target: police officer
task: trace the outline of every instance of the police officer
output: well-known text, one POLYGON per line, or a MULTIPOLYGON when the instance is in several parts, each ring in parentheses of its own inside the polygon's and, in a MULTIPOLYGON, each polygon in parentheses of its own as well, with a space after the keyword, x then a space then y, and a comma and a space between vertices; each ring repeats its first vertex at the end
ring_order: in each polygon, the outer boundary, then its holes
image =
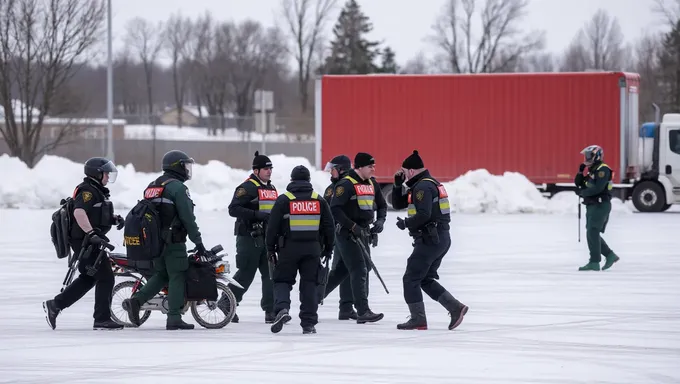
MULTIPOLYGON (((336 184, 342 177, 346 176, 351 168, 351 159, 345 155, 340 155, 333 158, 330 162, 326 164, 325 171, 331 172, 331 183, 325 190, 324 197, 330 206, 332 200, 336 184)), ((354 304, 350 279, 344 278, 339 285, 339 311, 338 320, 357 320, 357 314, 353 307, 354 304)), ((337 285, 336 280, 341 276, 347 277, 348 271, 342 259, 339 248, 336 243, 333 253, 332 269, 327 279, 337 285)), ((322 299, 325 295, 326 286, 319 286, 322 299)))
MULTIPOLYGON (((233 277, 244 289, 232 285, 229 286, 239 303, 252 283, 258 270, 261 276, 262 284, 262 295, 260 305, 265 314, 265 323, 272 323, 275 316, 273 298, 273 286, 269 274, 269 269, 264 238, 267 224, 272 208, 278 196, 276 189, 271 183, 271 177, 273 165, 270 159, 256 151, 252 164, 253 172, 248 179, 239 185, 236 189, 228 209, 230 216, 235 217, 236 253, 235 259, 238 270, 233 277)), ((231 322, 238 323, 239 319, 235 314, 231 322)))
POLYGON ((383 314, 372 312, 368 304, 368 286, 367 281, 369 269, 369 264, 362 250, 357 241, 363 242, 365 250, 369 250, 370 235, 382 232, 387 210, 387 205, 377 184, 372 178, 375 171, 375 160, 370 154, 360 152, 355 156, 353 169, 336 184, 333 198, 331 204, 331 210, 338 227, 336 241, 344 264, 347 268, 347 274, 341 274, 337 269, 332 281, 330 277, 325 292, 326 296, 349 276, 355 306, 358 314, 357 323, 377 322, 383 318, 383 314), (373 221, 377 206, 377 220, 373 221))
POLYGON ((127 311, 130 322, 137 326, 140 325, 139 313, 141 305, 152 298, 167 285, 168 289, 168 309, 166 325, 166 330, 183 330, 194 329, 194 325, 186 323, 181 319, 181 310, 185 302, 185 274, 189 266, 186 242, 187 236, 195 244, 198 256, 203 256, 206 252, 196 220, 194 213, 194 205, 187 187, 184 183, 192 178, 192 168, 195 161, 184 152, 177 150, 171 150, 164 155, 162 161, 163 174, 146 188, 154 188, 160 186, 164 186, 158 205, 161 227, 161 235, 165 241, 162 253, 154 262, 155 273, 142 288, 129 299, 123 300, 123 308, 127 311))
POLYGON ((318 310, 317 287, 322 282, 324 273, 320 258, 330 259, 334 243, 334 223, 328 204, 314 191, 310 181, 310 172, 305 166, 295 166, 291 173, 291 183, 286 187, 287 191, 278 198, 272 210, 266 233, 266 245, 269 261, 275 266, 273 274, 276 317, 270 329, 274 333, 280 332, 284 324, 291 320, 290 311, 290 292, 294 284, 298 271, 300 275, 300 317, 303 334, 316 333, 315 326, 318 321, 317 308, 318 310))
POLYGON ((115 279, 108 258, 103 258, 98 261, 98 265, 94 265, 99 253, 99 248, 95 247, 91 253, 80 255, 81 250, 89 245, 85 240, 92 244, 101 244, 102 240, 108 242, 106 235, 114 224, 119 231, 125 223, 122 217, 113 213, 113 205, 109 200, 110 193, 106 185, 114 183, 117 177, 117 170, 113 162, 105 158, 96 157, 88 159, 84 165, 85 178, 76 188, 73 195, 73 210, 69 213, 76 223, 72 226, 69 238, 69 244, 75 255, 79 255, 78 265, 79 275, 75 280, 53 299, 43 303, 43 308, 46 314, 46 320, 51 328, 56 329, 56 317, 62 310, 71 306, 86 294, 91 288, 95 286, 94 322, 93 329, 119 329, 124 327, 111 320, 110 310, 112 297, 112 291, 115 279), (96 266, 96 272, 91 276, 87 274, 88 267, 96 266))
POLYGON ((611 210, 612 170, 603 161, 603 149, 595 144, 584 148, 581 152, 584 156, 584 162, 580 166, 574 181, 578 188, 577 194, 583 198, 583 203, 586 207, 586 232, 587 242, 590 253, 590 258, 587 264, 579 268, 580 271, 600 271, 601 255, 605 256, 606 260, 603 270, 608 269, 620 259, 609 247, 600 234, 605 232, 611 210), (583 173, 587 167, 588 171, 584 177, 583 173))
POLYGON ((397 217, 397 226, 402 230, 408 229, 410 234, 414 239, 414 249, 407 261, 406 271, 403 277, 404 297, 411 315, 409 321, 396 325, 399 330, 427 330, 427 322, 421 289, 434 300, 438 301, 450 313, 451 319, 448 329, 453 330, 461 323, 469 307, 456 300, 438 281, 438 269, 451 244, 450 230, 450 211, 448 195, 443 185, 430 175, 417 151, 416 150, 402 162, 402 169, 396 173, 392 196, 392 204, 395 209, 408 208, 408 216, 405 220, 397 217), (402 193, 404 181, 408 190, 407 194, 402 193))

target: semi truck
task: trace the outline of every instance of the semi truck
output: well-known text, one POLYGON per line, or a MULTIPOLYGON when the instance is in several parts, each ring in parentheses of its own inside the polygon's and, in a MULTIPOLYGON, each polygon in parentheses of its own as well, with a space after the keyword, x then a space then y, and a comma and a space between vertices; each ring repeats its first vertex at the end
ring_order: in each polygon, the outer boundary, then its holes
POLYGON ((661 212, 680 202, 680 114, 661 114, 656 106, 656 121, 639 125, 639 74, 623 72, 579 72, 575 73, 528 73, 405 75, 324 75, 316 80, 315 99, 316 167, 321 168, 329 159, 341 153, 352 158, 358 151, 371 153, 376 160, 376 179, 389 202, 394 172, 399 169, 404 158, 417 149, 433 176, 444 182, 453 180, 471 170, 484 169, 495 175, 508 171, 522 173, 549 198, 558 192, 574 190, 573 178, 583 160, 580 150, 595 143, 603 148, 605 161, 613 170, 613 194, 624 201, 630 199, 640 212, 661 212))

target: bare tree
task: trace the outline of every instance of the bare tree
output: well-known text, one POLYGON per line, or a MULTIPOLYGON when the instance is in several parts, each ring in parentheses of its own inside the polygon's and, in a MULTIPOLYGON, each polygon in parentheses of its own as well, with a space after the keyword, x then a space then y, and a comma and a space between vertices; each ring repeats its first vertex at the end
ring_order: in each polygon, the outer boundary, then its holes
POLYGON ((564 52, 560 61, 560 71, 565 72, 581 72, 587 70, 591 65, 588 59, 588 50, 585 44, 584 31, 579 31, 577 35, 571 42, 564 52))
POLYGON ((141 62, 144 70, 147 96, 149 118, 152 119, 153 113, 153 76, 155 68, 162 46, 164 39, 163 33, 164 29, 162 23, 155 26, 151 24, 148 20, 138 17, 131 20, 127 23, 127 34, 125 39, 126 44, 141 62))
POLYGON ((67 125, 58 130, 49 139, 42 135, 43 126, 47 114, 54 112, 55 97, 67 97, 73 89, 59 95, 59 91, 77 72, 85 59, 84 54, 94 47, 100 35, 105 13, 103 1, 53 0, 48 4, 37 0, 1 0, 0 5, 0 102, 4 110, 4 121, 0 129, 12 156, 16 156, 32 168, 41 155, 74 139, 80 127, 67 125))
POLYGON ((677 24, 680 19, 680 0, 654 0, 652 11, 658 15, 666 24, 672 28, 677 24))
POLYGON ((565 52, 562 61, 561 69, 571 71, 596 70, 623 70, 627 63, 628 52, 629 48, 624 45, 624 37, 617 19, 612 17, 605 11, 601 9, 596 12, 588 23, 577 34, 565 52))
POLYGON ((171 66, 174 96, 177 110, 177 123, 180 128, 182 125, 182 117, 184 101, 193 64, 192 65, 191 56, 194 51, 193 46, 195 42, 193 25, 190 19, 182 17, 180 14, 171 16, 166 25, 165 37, 166 39, 166 48, 171 59, 171 66))
POLYGON ((402 74, 425 74, 430 73, 430 68, 428 63, 427 58, 424 53, 420 50, 413 58, 406 62, 406 63, 400 72, 402 74))
POLYGON ((297 65, 299 94, 302 114, 306 113, 308 107, 309 93, 309 84, 314 55, 327 20, 338 0, 282 0, 283 15, 287 25, 289 33, 294 42, 293 46, 289 51, 295 58, 297 65))
POLYGON ((636 42, 634 50, 634 57, 635 61, 633 70, 640 75, 640 115, 641 122, 650 120, 654 117, 651 105, 652 103, 663 104, 663 90, 661 85, 662 79, 661 80, 662 70, 659 61, 660 54, 662 49, 662 41, 660 36, 649 34, 643 36, 636 42))
POLYGON ((473 18, 478 7, 475 0, 447 0, 442 11, 433 26, 434 35, 429 38, 440 50, 446 62, 448 71, 456 73, 476 73, 506 71, 510 68, 515 67, 517 63, 523 56, 541 49, 544 43, 544 33, 534 31, 522 34, 519 24, 525 16, 529 0, 487 0, 481 8, 480 16, 481 20, 481 32, 479 36, 475 36, 473 18))

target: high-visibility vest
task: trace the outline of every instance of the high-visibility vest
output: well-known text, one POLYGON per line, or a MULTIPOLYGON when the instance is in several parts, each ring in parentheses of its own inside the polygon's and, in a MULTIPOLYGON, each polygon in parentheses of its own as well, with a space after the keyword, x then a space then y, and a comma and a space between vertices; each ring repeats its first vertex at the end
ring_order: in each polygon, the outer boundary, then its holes
MULTIPOLYGON (((438 202, 439 209, 442 215, 450 214, 450 205, 447 192, 444 186, 440 183, 433 179, 429 178, 423 178, 421 181, 427 180, 433 183, 437 186, 438 191, 438 195, 433 198, 432 202, 438 202)), ((407 200, 408 203, 407 212, 408 217, 414 216, 416 213, 416 209, 415 204, 413 204, 412 196, 412 192, 413 191, 409 190, 407 200)))
POLYGON ((263 187, 263 185, 256 180, 252 179, 247 179, 251 182, 258 187, 258 210, 261 212, 270 213, 278 196, 278 192, 274 189, 268 189, 263 187))
POLYGON ((289 225, 289 237, 293 240, 314 240, 319 238, 319 230, 321 218, 321 203, 319 200, 319 196, 316 192, 312 192, 311 199, 297 199, 293 193, 287 191, 283 194, 289 199, 289 213, 287 218, 289 225))
MULTIPOLYGON (((613 184, 612 180, 613 176, 613 172, 609 166, 605 163, 602 163, 597 167, 593 173, 593 175, 597 172, 603 167, 606 167, 610 169, 610 176, 608 181, 607 190, 611 191, 613 188, 613 184)), ((586 187, 588 187, 592 186, 592 178, 591 176, 591 180, 586 183, 586 187)))
POLYGON ((373 211, 374 209, 375 191, 373 183, 371 181, 370 185, 362 184, 353 178, 349 176, 345 176, 344 178, 349 180, 353 185, 355 189, 357 203, 358 203, 360 210, 369 211, 373 211))

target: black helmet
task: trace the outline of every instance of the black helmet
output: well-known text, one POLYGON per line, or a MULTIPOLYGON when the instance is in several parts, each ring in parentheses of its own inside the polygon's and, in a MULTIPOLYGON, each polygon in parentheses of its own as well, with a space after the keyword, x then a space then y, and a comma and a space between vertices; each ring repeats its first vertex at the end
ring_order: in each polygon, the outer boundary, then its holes
POLYGON ((294 167, 291 173, 291 181, 307 181, 309 182, 311 180, 310 173, 309 169, 302 165, 297 165, 299 166, 294 167))
POLYGON ((108 183, 114 183, 117 177, 117 170, 113 162, 105 158, 101 157, 94 157, 87 160, 84 165, 84 171, 85 175, 101 183, 103 178, 104 173, 108 173, 108 183))
POLYGON ((189 157, 185 152, 178 150, 171 150, 164 155, 162 161, 162 170, 172 172, 181 176, 186 180, 191 179, 192 175, 192 166, 195 162, 194 159, 189 157))
POLYGON ((351 169, 351 162, 349 157, 345 155, 339 155, 331 159, 326 165, 324 169, 325 171, 329 172, 333 169, 337 169, 340 174, 343 174, 351 169))

